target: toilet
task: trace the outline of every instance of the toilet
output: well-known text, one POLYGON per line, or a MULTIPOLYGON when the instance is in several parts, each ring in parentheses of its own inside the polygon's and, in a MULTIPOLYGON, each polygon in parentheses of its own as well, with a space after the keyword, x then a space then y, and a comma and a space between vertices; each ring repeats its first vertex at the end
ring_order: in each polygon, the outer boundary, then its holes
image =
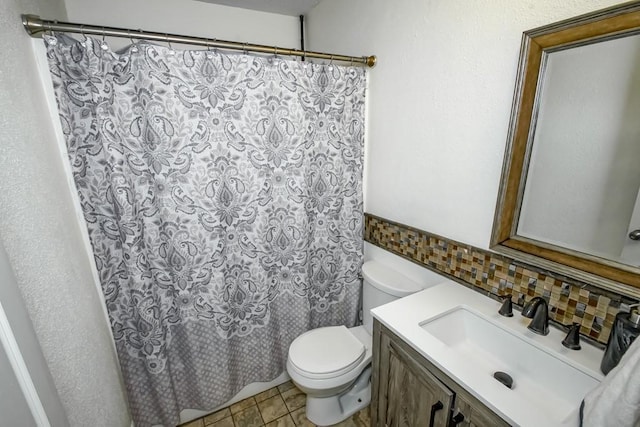
POLYGON ((363 278, 363 325, 351 328, 340 326, 321 327, 303 333, 291 343, 286 364, 288 373, 297 387, 307 394, 306 411, 307 418, 313 423, 319 426, 327 426, 339 423, 368 405, 371 398, 371 383, 372 335, 373 319, 370 312, 371 309, 403 297, 421 290, 421 286, 400 273, 374 261, 368 261, 362 266, 363 278))

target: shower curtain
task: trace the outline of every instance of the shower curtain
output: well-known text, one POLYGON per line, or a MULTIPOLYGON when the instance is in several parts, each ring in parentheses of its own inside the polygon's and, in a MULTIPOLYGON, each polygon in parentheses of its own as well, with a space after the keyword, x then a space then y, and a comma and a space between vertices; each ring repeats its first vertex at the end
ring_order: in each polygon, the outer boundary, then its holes
POLYGON ((77 40, 64 35, 44 37, 70 163, 94 253, 135 425, 177 425, 182 408, 209 410, 227 401, 248 383, 272 380, 284 371, 289 343, 300 333, 319 326, 357 323, 360 290, 359 273, 362 261, 362 180, 365 72, 361 68, 304 63, 288 59, 202 50, 177 50, 148 43, 137 43, 115 53, 100 39, 77 40))

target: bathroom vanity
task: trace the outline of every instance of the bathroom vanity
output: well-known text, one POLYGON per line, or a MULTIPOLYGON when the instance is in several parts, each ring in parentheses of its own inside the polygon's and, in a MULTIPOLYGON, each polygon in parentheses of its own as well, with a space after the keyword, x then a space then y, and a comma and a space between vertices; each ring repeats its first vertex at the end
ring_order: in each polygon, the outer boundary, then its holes
POLYGON ((509 426, 509 424, 461 387, 377 320, 374 324, 373 344, 374 348, 372 403, 372 426, 415 426, 424 425, 432 427, 446 427, 454 425, 465 426, 509 426))
POLYGON ((375 320, 373 333, 372 426, 540 426, 578 426, 579 407, 584 396, 599 384, 603 377, 598 369, 603 352, 585 342, 578 352, 561 345, 565 332, 553 327, 547 336, 538 335, 526 329, 529 321, 518 312, 509 318, 499 315, 500 303, 454 282, 448 280, 430 288, 372 310, 375 320))

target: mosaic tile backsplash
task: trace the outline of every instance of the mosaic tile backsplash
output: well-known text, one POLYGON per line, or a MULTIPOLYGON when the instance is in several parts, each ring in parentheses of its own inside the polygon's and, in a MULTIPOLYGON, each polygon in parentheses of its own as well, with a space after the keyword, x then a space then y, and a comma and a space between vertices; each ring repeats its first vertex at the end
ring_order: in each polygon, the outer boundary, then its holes
POLYGON ((606 344, 616 315, 620 309, 621 304, 630 304, 635 302, 625 297, 608 292, 585 283, 568 278, 521 263, 511 258, 469 245, 455 241, 366 213, 365 218, 365 240, 370 243, 416 263, 474 289, 496 296, 512 295, 513 303, 521 307, 524 301, 536 296, 543 296, 549 304, 550 318, 557 323, 569 325, 575 322, 581 324, 581 334, 600 344, 606 344))

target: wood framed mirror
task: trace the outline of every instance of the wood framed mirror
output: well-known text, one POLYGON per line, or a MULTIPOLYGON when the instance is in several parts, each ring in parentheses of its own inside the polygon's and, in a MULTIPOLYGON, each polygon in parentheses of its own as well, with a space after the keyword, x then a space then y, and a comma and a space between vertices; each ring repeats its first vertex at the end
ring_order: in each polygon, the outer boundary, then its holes
POLYGON ((491 242, 491 249, 528 263, 626 295, 640 298, 640 241, 629 237, 637 227, 640 235, 640 207, 640 1, 634 1, 531 30, 523 34, 514 98, 491 242))

